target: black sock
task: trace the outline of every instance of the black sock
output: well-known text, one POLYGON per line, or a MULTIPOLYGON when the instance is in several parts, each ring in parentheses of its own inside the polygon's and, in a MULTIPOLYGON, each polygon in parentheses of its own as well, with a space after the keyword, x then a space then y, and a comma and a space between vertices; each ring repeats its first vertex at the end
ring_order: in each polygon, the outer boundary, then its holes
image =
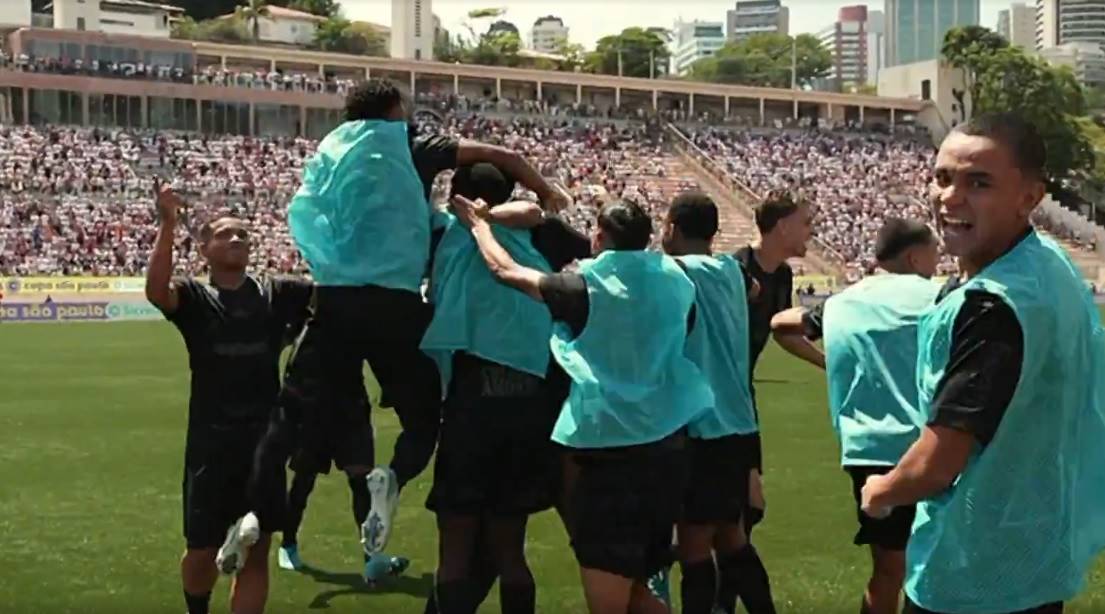
POLYGON ((719 605, 727 612, 734 612, 736 599, 739 596, 749 614, 775 614, 775 609, 771 593, 768 575, 758 554, 753 546, 750 544, 737 552, 719 556, 718 562, 720 583, 719 594, 719 605))
POLYGON ((436 589, 432 589, 426 604, 423 614, 439 614, 436 601, 436 589))
POLYGON ((211 592, 201 595, 192 595, 185 591, 184 596, 188 611, 188 614, 208 614, 211 595, 211 592))
POLYGON ((367 518, 371 507, 371 500, 365 476, 348 477, 348 482, 352 497, 352 509, 355 522, 358 531, 367 518))
POLYGON ((717 596, 717 572, 713 559, 706 559, 699 562, 682 565, 681 594, 684 614, 712 614, 717 596))
POLYGON ((471 581, 467 579, 436 583, 435 587, 436 599, 439 614, 475 614, 478 603, 471 581))
POLYGON ((500 583, 500 592, 501 610, 503 614, 533 614, 535 611, 536 589, 533 582, 526 583, 500 583))

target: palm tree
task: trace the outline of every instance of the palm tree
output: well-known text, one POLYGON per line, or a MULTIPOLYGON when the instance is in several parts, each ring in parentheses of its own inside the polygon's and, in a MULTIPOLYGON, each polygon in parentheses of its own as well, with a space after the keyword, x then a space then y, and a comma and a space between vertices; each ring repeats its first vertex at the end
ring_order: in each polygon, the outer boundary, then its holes
POLYGON ((235 13, 238 19, 249 25, 254 44, 258 42, 260 29, 260 19, 269 17, 270 13, 268 4, 268 0, 244 0, 244 4, 236 8, 235 13))

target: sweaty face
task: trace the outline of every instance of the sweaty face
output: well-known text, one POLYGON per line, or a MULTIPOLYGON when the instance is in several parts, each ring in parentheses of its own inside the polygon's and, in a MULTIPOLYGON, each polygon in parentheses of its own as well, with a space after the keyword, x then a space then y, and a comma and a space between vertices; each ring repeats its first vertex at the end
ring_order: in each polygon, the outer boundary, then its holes
POLYGON ((937 158, 933 184, 930 193, 938 228, 942 234, 948 253, 959 258, 964 271, 973 274, 998 257, 1009 248, 1028 224, 1029 214, 1043 196, 1044 186, 1039 178, 1027 175, 1018 168, 1008 147, 990 138, 951 133, 941 147, 937 158))
POLYGON ((249 265, 250 249, 250 241, 248 229, 243 221, 235 218, 221 218, 212 223, 210 236, 202 246, 202 252, 212 267, 225 268, 244 268, 249 265))

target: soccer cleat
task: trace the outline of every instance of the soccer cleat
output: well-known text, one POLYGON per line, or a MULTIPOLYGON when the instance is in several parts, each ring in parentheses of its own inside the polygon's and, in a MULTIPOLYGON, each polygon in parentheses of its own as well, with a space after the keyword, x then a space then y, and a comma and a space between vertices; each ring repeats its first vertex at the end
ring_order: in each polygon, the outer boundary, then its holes
POLYGON ((227 575, 236 574, 244 567, 249 548, 260 539, 260 525, 256 515, 250 512, 238 520, 228 529, 226 538, 223 544, 219 549, 216 558, 216 565, 220 572, 227 575))
POLYGON ((363 577, 366 584, 373 585, 382 580, 388 577, 395 577, 400 575, 409 567, 410 563, 409 559, 402 557, 391 556, 383 553, 379 553, 370 556, 365 563, 363 577))
POLYGON ((281 546, 278 552, 278 564, 281 569, 297 571, 302 569, 304 565, 299 555, 297 544, 290 546, 281 546))
POLYGON ((371 500, 371 508, 369 514, 361 528, 363 549, 366 555, 370 556, 382 552, 388 542, 399 495, 397 479, 395 473, 389 468, 377 467, 366 477, 371 500))
POLYGON ((670 584, 670 569, 664 567, 648 579, 647 587, 652 595, 663 603, 670 609, 671 607, 670 584))

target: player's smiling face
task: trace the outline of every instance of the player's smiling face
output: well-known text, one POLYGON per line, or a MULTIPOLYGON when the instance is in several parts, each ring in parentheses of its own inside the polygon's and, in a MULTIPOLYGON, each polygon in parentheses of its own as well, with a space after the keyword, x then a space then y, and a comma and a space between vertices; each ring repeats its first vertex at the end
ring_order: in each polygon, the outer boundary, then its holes
POLYGON ((1003 254, 1014 242, 1027 224, 1029 215, 1044 193, 1042 181, 1023 172, 1017 167, 1013 154, 1009 147, 991 138, 952 133, 945 140, 938 153, 931 194, 935 217, 949 254, 958 257, 965 272, 973 274, 1003 254))

